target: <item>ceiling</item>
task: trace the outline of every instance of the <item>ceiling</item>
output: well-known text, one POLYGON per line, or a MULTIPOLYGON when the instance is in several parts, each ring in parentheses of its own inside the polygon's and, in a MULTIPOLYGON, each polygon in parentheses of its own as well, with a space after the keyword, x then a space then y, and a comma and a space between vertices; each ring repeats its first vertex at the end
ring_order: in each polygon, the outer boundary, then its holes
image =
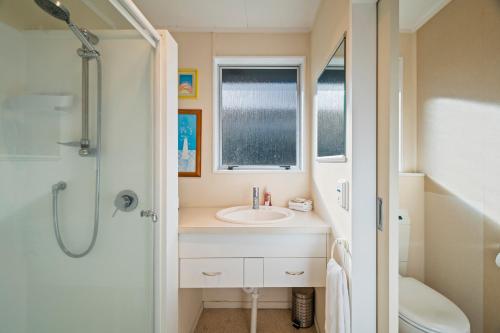
POLYGON ((134 0, 134 2, 153 25, 157 28, 163 28, 176 31, 222 31, 263 32, 306 32, 311 30, 321 0, 134 0))
POLYGON ((417 30, 429 20, 438 12, 448 4, 452 0, 400 0, 400 31, 413 32, 417 30))
MULTIPOLYGON (((71 20, 75 23, 91 30, 104 29, 132 29, 132 27, 128 22, 108 1, 96 0, 62 0, 64 7, 68 9, 71 16, 71 20)), ((0 21, 14 28, 23 30, 36 29, 59 29, 68 30, 66 23, 52 17, 45 12, 32 0, 0 0, 0 21)))
MULTIPOLYGON (((134 0, 135 3, 153 25, 157 28, 163 28, 176 31, 230 31, 253 32, 306 32, 311 30, 321 0, 134 0)), ((64 0, 64 5, 70 9, 73 19, 88 28, 95 29, 126 29, 131 27, 128 23, 107 1, 99 0, 64 0)), ((45 13, 36 6, 33 0, 0 0, 0 21, 20 29, 66 29, 66 25, 62 22, 54 19, 45 13)), ((413 32, 418 29, 452 0, 400 0, 400 30, 413 32)))

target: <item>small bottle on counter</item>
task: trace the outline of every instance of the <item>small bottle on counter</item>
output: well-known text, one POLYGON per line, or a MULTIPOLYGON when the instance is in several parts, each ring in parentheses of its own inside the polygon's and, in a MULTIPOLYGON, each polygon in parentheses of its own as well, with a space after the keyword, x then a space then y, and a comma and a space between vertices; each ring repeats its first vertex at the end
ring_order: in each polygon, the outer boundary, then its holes
POLYGON ((264 205, 267 206, 272 206, 271 193, 267 188, 264 194, 264 205))

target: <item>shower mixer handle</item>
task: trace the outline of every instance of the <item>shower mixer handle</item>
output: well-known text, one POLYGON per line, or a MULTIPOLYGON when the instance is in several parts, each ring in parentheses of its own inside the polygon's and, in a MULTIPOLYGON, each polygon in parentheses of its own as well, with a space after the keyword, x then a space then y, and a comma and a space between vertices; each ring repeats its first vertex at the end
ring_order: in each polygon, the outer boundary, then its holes
POLYGON ((116 217, 115 216, 118 211, 128 212, 132 211, 137 207, 138 203, 138 198, 137 194, 133 191, 129 190, 123 190, 118 193, 114 201, 115 210, 112 216, 112 217, 116 217))

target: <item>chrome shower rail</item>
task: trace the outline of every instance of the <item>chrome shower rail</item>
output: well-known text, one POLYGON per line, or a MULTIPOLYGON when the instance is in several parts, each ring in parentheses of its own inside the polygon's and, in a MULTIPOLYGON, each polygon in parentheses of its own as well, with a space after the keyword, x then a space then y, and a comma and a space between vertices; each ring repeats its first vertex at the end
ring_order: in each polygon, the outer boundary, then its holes
POLYGON ((67 185, 65 182, 61 181, 52 186, 52 202, 53 224, 58 245, 65 254, 73 258, 79 258, 88 254, 93 248, 96 242, 98 232, 99 220, 100 176, 101 131, 102 82, 102 68, 100 55, 94 45, 98 43, 98 37, 85 29, 81 29, 70 20, 70 12, 59 1, 45 0, 34 0, 37 5, 47 13, 55 18, 66 22, 67 26, 82 43, 82 47, 76 52, 82 59, 82 134, 79 152, 80 156, 87 156, 91 155, 89 135, 89 113, 88 102, 89 98, 88 94, 89 78, 88 68, 89 60, 94 59, 97 64, 97 106, 96 127, 97 127, 95 156, 96 162, 95 186, 94 221, 93 228, 92 239, 87 249, 82 252, 76 253, 68 249, 63 240, 60 233, 59 225, 58 204, 59 192, 66 189, 67 185))
POLYGON ((52 202, 53 224, 58 245, 63 252, 70 257, 75 258, 81 258, 88 254, 94 247, 97 239, 99 223, 100 190, 100 168, 101 146, 101 116, 102 94, 102 76, 101 61, 99 56, 95 57, 97 65, 97 117, 96 154, 95 153, 96 163, 95 186, 94 219, 92 239, 88 247, 83 252, 76 253, 68 249, 64 242, 60 233, 59 225, 58 204, 59 192, 67 188, 66 183, 62 181, 52 186, 52 202))

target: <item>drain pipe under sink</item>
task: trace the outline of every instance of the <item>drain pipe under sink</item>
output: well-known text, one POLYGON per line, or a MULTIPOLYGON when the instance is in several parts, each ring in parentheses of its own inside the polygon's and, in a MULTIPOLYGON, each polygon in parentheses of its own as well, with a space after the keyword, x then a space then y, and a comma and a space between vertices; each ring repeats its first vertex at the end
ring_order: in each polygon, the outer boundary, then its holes
POLYGON ((251 318, 250 333, 256 333, 257 331, 257 311, 258 299, 259 295, 258 292, 258 288, 243 288, 243 291, 248 294, 251 295, 252 300, 251 313, 251 318))

